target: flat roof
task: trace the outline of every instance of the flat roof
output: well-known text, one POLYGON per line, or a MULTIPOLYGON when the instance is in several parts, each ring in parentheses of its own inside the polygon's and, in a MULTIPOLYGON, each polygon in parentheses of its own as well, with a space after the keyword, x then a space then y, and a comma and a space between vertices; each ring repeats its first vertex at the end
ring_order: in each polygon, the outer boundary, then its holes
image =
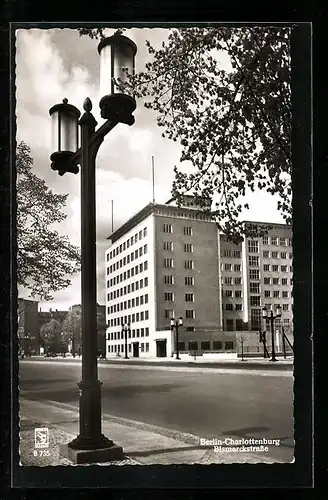
MULTIPOLYGON (((115 231, 109 235, 106 239, 110 240, 114 243, 123 236, 134 227, 145 219, 154 212, 157 208, 178 212, 182 210, 186 212, 195 213, 195 209, 193 208, 183 206, 179 207, 171 205, 165 204, 158 204, 151 202, 131 217, 121 226, 115 231)), ((288 228, 293 227, 290 225, 272 222, 251 221, 242 221, 246 224, 255 225, 263 225, 276 226, 288 228)), ((212 222, 218 225, 218 223, 213 220, 212 222)), ((202 210, 198 210, 198 212, 202 213, 202 210)))

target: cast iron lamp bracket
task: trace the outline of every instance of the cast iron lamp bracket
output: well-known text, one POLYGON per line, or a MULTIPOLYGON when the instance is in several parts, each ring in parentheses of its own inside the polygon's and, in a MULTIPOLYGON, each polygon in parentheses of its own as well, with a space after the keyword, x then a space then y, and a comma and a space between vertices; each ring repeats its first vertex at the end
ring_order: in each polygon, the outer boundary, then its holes
MULTIPOLYGON (((123 123, 132 126, 135 122, 135 118, 129 111, 127 114, 123 108, 118 108, 115 114, 113 111, 111 118, 107 119, 105 123, 95 130, 97 123, 91 111, 92 109, 92 102, 88 96, 85 100, 83 105, 84 113, 78 122, 81 128, 87 130, 87 135, 83 138, 87 139, 88 144, 89 158, 93 162, 97 155, 99 149, 106 135, 119 123, 123 123)), ((58 170, 58 174, 61 176, 68 172, 76 174, 79 173, 79 166, 81 166, 82 160, 82 146, 75 153, 69 152, 61 152, 59 156, 55 152, 50 157, 52 161, 51 166, 52 170, 58 170)))

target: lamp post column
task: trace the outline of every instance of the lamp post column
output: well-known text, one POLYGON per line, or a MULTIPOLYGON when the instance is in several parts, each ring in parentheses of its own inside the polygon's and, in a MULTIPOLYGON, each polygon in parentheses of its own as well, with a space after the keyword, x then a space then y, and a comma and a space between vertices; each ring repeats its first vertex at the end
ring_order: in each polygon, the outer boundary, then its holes
POLYGON ((180 323, 176 322, 176 352, 176 359, 179 360, 180 360, 179 353, 179 324, 180 323))
POLYGON ((128 325, 127 324, 124 328, 125 338, 125 359, 129 359, 128 357, 128 353, 127 336, 129 330, 130 332, 130 329, 128 325))
POLYGON ((97 122, 91 112, 92 106, 91 101, 87 98, 84 103, 85 112, 79 122, 81 129, 81 264, 82 316, 81 320, 82 338, 82 379, 79 385, 79 418, 80 434, 68 446, 73 449, 95 449, 107 448, 114 443, 108 439, 101 433, 101 384, 98 380, 97 359, 97 336, 96 265, 96 214, 95 191, 95 160, 97 149, 90 146, 90 137, 94 133, 97 122))
POLYGON ((272 310, 271 311, 270 317, 271 327, 271 333, 272 351, 272 356, 271 361, 276 361, 275 351, 275 347, 274 330, 274 321, 275 317, 272 310))

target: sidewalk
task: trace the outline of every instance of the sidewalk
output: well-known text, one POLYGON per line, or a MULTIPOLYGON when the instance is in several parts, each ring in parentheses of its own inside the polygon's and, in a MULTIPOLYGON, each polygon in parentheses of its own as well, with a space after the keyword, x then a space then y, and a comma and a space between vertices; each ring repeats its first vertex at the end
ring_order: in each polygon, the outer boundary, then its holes
MULTIPOLYGON (((98 359, 98 365, 105 364, 151 366, 177 366, 209 368, 259 369, 288 370, 293 370, 294 361, 292 356, 285 359, 282 357, 277 357, 277 361, 273 362, 267 359, 259 358, 247 358, 241 361, 241 358, 215 359, 203 359, 199 357, 195 360, 192 356, 178 360, 171 358, 135 358, 125 359, 122 357, 114 357, 106 359, 98 359)), ((32 356, 32 360, 51 362, 57 361, 62 362, 70 361, 75 362, 81 362, 81 358, 65 357, 44 358, 43 356, 32 356)))
MULTIPOLYGON (((121 461, 98 464, 96 465, 143 465, 200 464, 204 465, 230 463, 275 463, 281 461, 270 458, 269 453, 235 452, 215 452, 213 446, 201 446, 200 437, 132 420, 108 415, 103 415, 103 433, 123 448, 125 459, 121 461)), ((68 443, 78 435, 78 411, 73 406, 57 402, 50 401, 46 402, 32 401, 21 398, 20 405, 20 458, 22 466, 42 466, 73 465, 70 461, 60 456, 59 451, 59 445, 68 443), (42 456, 35 456, 35 451, 40 455, 40 450, 34 450, 34 431, 35 427, 49 428, 49 446, 42 456)))

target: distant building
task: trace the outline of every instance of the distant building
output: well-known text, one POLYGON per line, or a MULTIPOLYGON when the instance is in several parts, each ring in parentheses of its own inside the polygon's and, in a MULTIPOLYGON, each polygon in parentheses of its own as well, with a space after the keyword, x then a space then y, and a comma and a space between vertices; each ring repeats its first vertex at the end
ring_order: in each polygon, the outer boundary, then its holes
POLYGON ((19 347, 21 351, 28 352, 32 354, 38 354, 40 343, 39 328, 38 305, 38 301, 20 298, 18 300, 18 325, 19 347))
POLYGON ((263 307, 274 311, 279 304, 282 311, 282 317, 275 320, 275 326, 278 330, 283 326, 286 333, 292 333, 293 317, 292 309, 293 305, 292 291, 293 283, 293 269, 292 230, 291 226, 280 224, 269 224, 261 222, 247 222, 246 225, 255 225, 259 227, 270 226, 265 236, 261 237, 246 238, 242 244, 237 245, 228 241, 227 237, 221 234, 220 239, 221 280, 222 292, 223 324, 224 331, 257 331, 261 328, 268 330, 269 325, 263 325, 262 312, 263 307))
POLYGON ((82 308, 81 304, 77 304, 69 307, 69 312, 76 312, 81 313, 81 308, 82 308))
POLYGON ((40 307, 39 314, 39 321, 40 331, 43 325, 48 323, 53 319, 54 319, 59 322, 61 330, 63 329, 63 325, 68 313, 68 311, 61 311, 57 309, 54 309, 50 308, 49 311, 42 311, 40 307))

